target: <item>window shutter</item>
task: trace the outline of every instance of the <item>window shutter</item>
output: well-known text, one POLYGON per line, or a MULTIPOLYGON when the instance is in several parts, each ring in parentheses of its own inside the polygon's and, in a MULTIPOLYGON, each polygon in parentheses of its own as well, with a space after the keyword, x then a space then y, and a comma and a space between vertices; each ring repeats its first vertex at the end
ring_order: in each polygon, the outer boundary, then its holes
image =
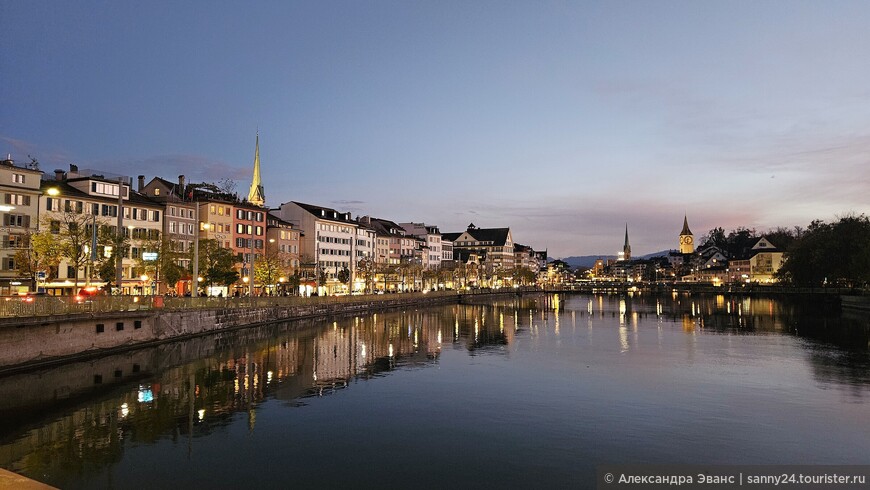
POLYGON ((4 193, 5 204, 11 204, 11 194, 6 193, 5 195, 4 193))
POLYGON ((25 228, 29 228, 30 227, 31 217, 32 216, 26 215, 24 217, 24 226, 25 228))
POLYGON ((4 214, 3 217, 3 222, 4 226, 9 226, 10 221, 10 217, 8 214, 4 214))
POLYGON ((31 196, 24 195, 24 205, 26 206, 30 206, 31 204, 31 196))

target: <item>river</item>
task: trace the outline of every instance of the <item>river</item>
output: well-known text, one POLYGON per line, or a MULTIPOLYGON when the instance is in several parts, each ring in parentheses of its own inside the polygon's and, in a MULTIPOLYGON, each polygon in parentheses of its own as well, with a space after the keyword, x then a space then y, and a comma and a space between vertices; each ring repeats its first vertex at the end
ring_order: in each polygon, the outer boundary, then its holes
POLYGON ((870 314, 831 310, 824 305, 783 299, 676 295, 576 295, 552 295, 317 320, 298 321, 230 332, 0 378, 0 467, 61 488, 358 488, 386 487, 443 488, 594 486, 595 465, 631 463, 728 464, 870 464, 870 314))

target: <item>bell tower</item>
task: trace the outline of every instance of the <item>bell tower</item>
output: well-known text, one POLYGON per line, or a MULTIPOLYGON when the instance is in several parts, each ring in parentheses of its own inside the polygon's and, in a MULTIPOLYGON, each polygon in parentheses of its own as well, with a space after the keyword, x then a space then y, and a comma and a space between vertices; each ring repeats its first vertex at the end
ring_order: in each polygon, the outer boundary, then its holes
POLYGON ((627 223, 626 222, 625 237, 623 252, 623 259, 628 262, 631 258, 631 248, 629 242, 627 223))
POLYGON ((679 242, 680 246, 679 251, 683 254, 690 254, 694 252, 694 246, 693 235, 688 225, 687 220, 687 216, 684 215, 684 225, 679 237, 679 242))

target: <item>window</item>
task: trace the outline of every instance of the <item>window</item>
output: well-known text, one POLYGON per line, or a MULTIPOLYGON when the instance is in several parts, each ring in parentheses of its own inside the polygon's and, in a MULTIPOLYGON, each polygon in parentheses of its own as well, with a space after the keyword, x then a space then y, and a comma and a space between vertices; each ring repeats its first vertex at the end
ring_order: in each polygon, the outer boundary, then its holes
POLYGON ((3 224, 4 226, 25 227, 30 227, 30 216, 26 215, 10 214, 4 214, 3 224))
POLYGON ((25 175, 23 174, 13 173, 12 179, 13 183, 24 184, 25 182, 25 175))
POLYGON ((46 210, 49 211, 59 211, 60 209, 60 200, 56 198, 47 198, 46 201, 46 210))
POLYGON ((25 242, 24 237, 19 235, 8 235, 8 248, 20 248, 24 246, 25 242))
POLYGON ((111 184, 100 182, 91 182, 91 191, 95 193, 100 194, 114 196, 119 196, 119 188, 118 184, 111 184))
POLYGON ((15 270, 16 268, 15 262, 13 257, 7 257, 3 259, 3 269, 6 270, 15 270))
POLYGON ((160 194, 160 190, 159 188, 155 188, 154 190, 154 194, 155 196, 159 196, 160 194))
POLYGON ((11 205, 26 206, 30 206, 30 196, 28 196, 17 194, 5 194, 5 203, 11 205))

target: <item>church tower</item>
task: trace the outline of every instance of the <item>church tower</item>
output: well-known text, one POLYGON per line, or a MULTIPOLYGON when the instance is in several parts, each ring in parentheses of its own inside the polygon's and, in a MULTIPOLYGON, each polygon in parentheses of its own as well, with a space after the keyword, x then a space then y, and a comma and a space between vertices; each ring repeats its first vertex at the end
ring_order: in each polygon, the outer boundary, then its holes
POLYGON ((631 258, 631 248, 629 242, 627 223, 626 222, 625 237, 625 241, 623 249, 623 259, 628 262, 631 258))
POLYGON ((680 246, 679 251, 684 254, 690 254, 694 252, 694 244, 692 232, 690 230, 687 222, 687 218, 684 214, 684 225, 679 237, 679 242, 680 246))
POLYGON ((253 177, 248 197, 248 201, 253 204, 262 207, 265 205, 265 198, 264 189, 261 181, 260 172, 259 145, 258 139, 259 137, 257 131, 254 162, 253 177))

